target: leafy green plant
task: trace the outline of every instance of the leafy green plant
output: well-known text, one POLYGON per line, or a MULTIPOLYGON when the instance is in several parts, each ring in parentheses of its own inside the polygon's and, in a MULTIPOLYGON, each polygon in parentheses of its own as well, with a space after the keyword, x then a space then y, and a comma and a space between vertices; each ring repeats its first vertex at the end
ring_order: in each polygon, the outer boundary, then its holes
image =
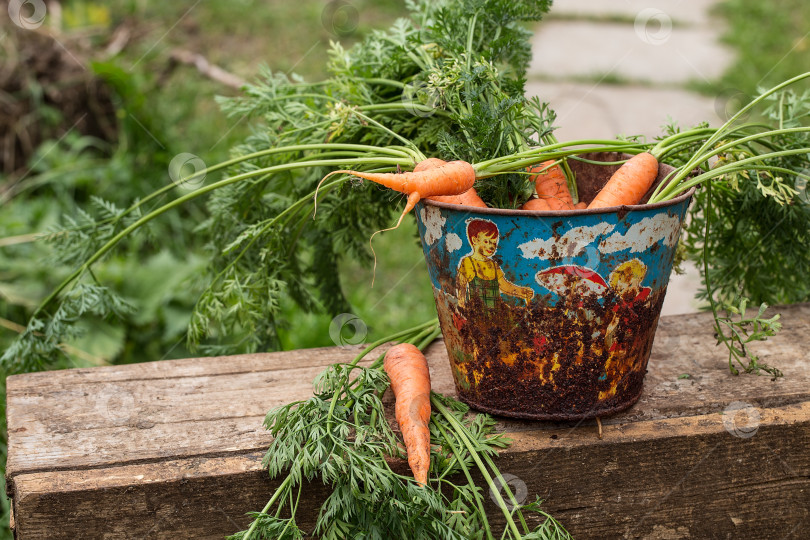
POLYGON ((314 397, 282 406, 267 413, 265 425, 275 437, 263 461, 271 477, 283 479, 263 511, 251 514, 253 521, 248 529, 228 538, 234 540, 273 538, 301 539, 307 534, 299 527, 298 510, 303 482, 318 480, 331 487, 331 493, 321 506, 312 533, 323 539, 374 537, 464 539, 478 538, 491 540, 496 537, 486 517, 481 489, 471 476, 477 472, 482 475, 507 524, 500 538, 566 539, 571 537, 559 523, 541 510, 539 500, 519 505, 492 461, 498 450, 508 446, 509 441, 494 431, 494 421, 487 415, 467 415, 468 407, 456 400, 435 394, 430 397, 434 411, 431 421, 431 477, 429 486, 420 486, 410 477, 399 474, 392 469, 387 456, 404 457, 396 436, 387 420, 381 397, 390 382, 382 369, 382 356, 365 368, 358 363, 378 346, 393 340, 417 344, 420 348, 432 342, 439 333, 437 319, 370 344, 350 363, 332 365, 316 379, 314 397), (529 530, 523 513, 538 513, 543 521, 533 532, 529 530))
MULTIPOLYGON (((340 256, 368 262, 367 239, 373 231, 384 228, 395 214, 390 194, 378 189, 351 189, 345 178, 323 186, 318 218, 312 221, 314 187, 331 166, 351 166, 385 171, 411 167, 429 151, 448 158, 503 155, 539 142, 532 137, 548 135, 551 116, 539 103, 522 97, 522 75, 529 56, 528 33, 520 22, 543 15, 549 2, 413 3, 414 20, 400 20, 387 32, 376 32, 348 52, 335 43, 330 54, 330 78, 324 83, 309 83, 269 73, 264 83, 247 88, 245 97, 222 101, 227 112, 263 119, 264 127, 233 150, 233 158, 176 183, 183 187, 198 176, 227 170, 229 177, 186 192, 149 213, 143 210, 179 188, 168 184, 126 208, 97 201, 98 213, 85 214, 51 233, 58 257, 84 262, 40 304, 33 319, 39 320, 59 294, 78 279, 91 279, 90 268, 125 238, 137 250, 138 238, 131 233, 172 209, 183 208, 209 192, 208 217, 195 231, 209 239, 213 252, 210 278, 190 321, 189 346, 201 345, 205 351, 230 352, 256 350, 277 346, 277 325, 282 296, 290 298, 304 311, 323 310, 332 314, 350 310, 337 278, 340 256), (414 84, 441 98, 428 106, 414 100, 414 84), (450 32, 444 25, 463 25, 462 33, 450 32), (481 122, 482 107, 488 111, 488 120, 481 122)), ((501 171, 493 183, 504 191, 528 179, 524 174, 501 171)), ((37 350, 33 343, 5 354, 7 364, 19 350, 37 350)), ((38 340, 36 332, 26 333, 22 341, 38 340)))
MULTIPOLYGON (((754 303, 782 304, 810 300, 810 287, 803 277, 810 272, 810 238, 806 233, 810 210, 806 187, 810 163, 801 149, 810 145, 810 134, 802 128, 810 110, 810 91, 799 93, 790 90, 769 96, 763 115, 767 121, 786 131, 763 143, 769 147, 798 152, 771 159, 767 163, 780 169, 771 173, 766 170, 741 168, 713 185, 711 206, 707 206, 708 190, 698 190, 686 231, 685 244, 692 258, 702 267, 707 263, 704 276, 720 300, 728 302, 741 294, 754 303), (704 238, 704 230, 710 219, 711 225, 709 235, 704 238)), ((730 165, 751 157, 758 149, 745 147, 721 156, 715 167, 730 165)), ((705 287, 700 296, 707 299, 705 287)))
MULTIPOLYGON (((225 104, 236 114, 261 115, 266 127, 235 149, 232 159, 162 187, 125 208, 100 198, 91 199, 96 212, 82 212, 49 234, 56 256, 79 265, 35 309, 27 327, 2 358, 9 372, 57 366, 63 352, 60 341, 79 332, 78 315, 91 312, 98 317, 126 316, 123 300, 109 287, 103 287, 94 267, 107 259, 113 247, 126 240, 126 252, 137 253, 143 241, 131 234, 164 214, 211 192, 207 220, 197 229, 209 238, 215 250, 212 280, 202 294, 190 322, 190 344, 200 343, 208 351, 256 350, 276 345, 275 319, 285 295, 304 309, 346 310, 347 304, 336 281, 337 253, 348 253, 367 260, 365 243, 370 231, 384 227, 395 213, 390 196, 381 190, 354 189, 344 176, 320 186, 318 219, 313 221, 315 185, 332 166, 388 171, 406 168, 425 158, 422 149, 449 157, 476 156, 490 158, 540 143, 532 137, 548 135, 551 116, 545 108, 522 97, 522 80, 513 74, 525 71, 529 48, 521 21, 541 16, 549 2, 490 3, 414 3, 419 25, 401 20, 389 34, 376 33, 348 54, 335 44, 332 51, 332 76, 329 85, 313 85, 270 74, 267 83, 247 90, 248 98, 225 104), (414 102, 412 88, 423 84, 443 97, 439 105, 414 102), (187 190, 192 179, 227 169, 229 177, 187 190), (165 205, 146 210, 172 191, 176 197, 165 205), (463 24, 462 34, 448 33, 445 25, 463 24), (435 77, 441 67, 448 68, 443 79, 435 77), (487 123, 477 119, 486 109, 487 123)), ((492 536, 466 461, 473 460, 492 485, 491 449, 503 444, 485 418, 463 420, 464 406, 434 398, 434 405, 448 424, 433 423, 457 439, 441 438, 457 457, 446 459, 442 482, 456 490, 452 499, 421 488, 421 503, 408 502, 415 488, 391 473, 379 450, 395 451, 394 438, 381 413, 379 395, 387 383, 378 366, 351 380, 335 367, 336 377, 325 376, 322 390, 353 390, 347 404, 339 394, 283 413, 284 420, 300 415, 335 431, 329 451, 343 468, 328 460, 320 469, 294 459, 277 465, 311 475, 318 471, 335 482, 331 508, 327 507, 318 531, 340 537, 350 528, 365 529, 384 503, 389 505, 391 524, 406 530, 477 532, 483 523, 488 539, 492 536), (354 455, 352 471, 380 475, 362 479, 366 495, 358 495, 359 483, 343 484, 345 459, 354 455), (359 448, 346 436, 347 419, 367 442, 359 448), (372 494, 370 480, 387 481, 388 497, 372 494), (468 484, 453 484, 447 475, 465 470, 468 484), (317 416, 328 401, 330 412, 324 417, 317 416), (475 502, 477 511, 459 514, 475 502), (354 512, 364 507, 365 522, 354 512)), ((264 512, 254 524, 271 536, 297 531, 293 522, 273 520, 264 512)), ((512 513, 500 498, 512 539, 520 536, 512 513)), ((283 430, 282 418, 270 415, 268 426, 283 430)), ((525 175, 514 173, 511 182, 526 182, 525 175)), ((433 340, 434 331, 416 337, 433 340)), ((293 457, 280 451, 271 455, 293 457)))
POLYGON ((715 90, 734 89, 742 96, 746 94, 752 95, 758 86, 769 86, 786 79, 806 69, 808 40, 806 22, 810 16, 810 5, 802 0, 783 0, 777 3, 754 0, 724 0, 718 3, 713 10, 727 22, 722 37, 724 42, 732 46, 736 53, 734 62, 714 86, 715 90))

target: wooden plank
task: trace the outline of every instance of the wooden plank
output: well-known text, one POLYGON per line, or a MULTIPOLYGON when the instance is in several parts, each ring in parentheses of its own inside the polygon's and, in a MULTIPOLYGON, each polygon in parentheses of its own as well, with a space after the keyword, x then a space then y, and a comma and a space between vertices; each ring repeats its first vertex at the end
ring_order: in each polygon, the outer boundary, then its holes
MULTIPOLYGON (((689 537, 804 538, 810 525, 810 353, 805 348, 810 329, 810 304, 781 308, 786 326, 777 338, 755 347, 764 360, 782 368, 785 378, 729 376, 723 349, 715 347, 708 314, 662 318, 640 402, 628 412, 603 420, 605 439, 597 439, 593 421, 571 424, 501 421, 498 427, 512 435, 515 444, 501 456, 501 468, 525 483, 527 496, 539 495, 578 538, 685 538, 689 537), (750 437, 733 436, 722 411, 735 400, 753 405, 760 416, 757 433, 750 437)), ((311 396, 311 381, 328 363, 349 360, 358 352, 356 347, 161 362, 17 376, 8 378, 9 459, 6 473, 18 538, 221 538, 246 524, 245 512, 260 509, 274 485, 260 467, 261 454, 271 438, 260 426, 265 412, 272 406, 311 396)), ((436 342, 428 351, 435 390, 453 394, 444 345, 436 342)), ((325 493, 320 485, 307 486, 308 502, 314 508, 325 493)))
POLYGON ((363 345, 348 345, 343 347, 327 347, 275 353, 260 353, 218 357, 207 357, 203 363, 197 358, 172 360, 135 364, 72 369, 60 372, 60 376, 56 380, 51 372, 41 372, 8 377, 8 387, 17 392, 32 391, 36 392, 46 388, 59 388, 66 384, 72 384, 84 382, 109 382, 194 377, 209 375, 215 376, 222 375, 291 369, 316 366, 324 366, 334 362, 348 362, 363 349, 363 345))
MULTIPOLYGON (((790 530, 810 519, 807 512, 810 430, 810 405, 804 404, 764 410, 757 436, 747 439, 734 438, 726 431, 719 415, 702 416, 639 422, 613 430, 609 428, 600 442, 591 430, 557 428, 541 437, 521 435, 500 461, 503 472, 514 475, 525 484, 525 493, 547 498, 547 509, 568 525, 577 538, 721 538, 720 532, 736 533, 733 538, 789 538, 790 530), (792 426, 800 436, 784 438, 784 426, 792 426)), ((27 474, 17 477, 15 503, 26 511, 17 521, 19 530, 37 531, 21 538, 71 538, 51 529, 56 522, 66 531, 105 531, 106 538, 217 538, 246 526, 245 509, 261 507, 277 483, 271 482, 260 466, 261 453, 238 456, 169 460, 158 466, 143 464, 96 469, 27 474)), ((327 492, 317 482, 307 486, 304 527, 311 526, 314 510, 327 492)), ((501 522, 493 504, 488 509, 496 524, 501 522)))

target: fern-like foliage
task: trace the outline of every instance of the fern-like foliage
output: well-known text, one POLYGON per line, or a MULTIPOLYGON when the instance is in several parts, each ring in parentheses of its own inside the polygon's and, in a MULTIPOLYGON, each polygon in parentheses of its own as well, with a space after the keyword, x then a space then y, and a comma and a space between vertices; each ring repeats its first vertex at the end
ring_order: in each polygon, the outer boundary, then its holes
MULTIPOLYGON (((359 144, 381 147, 402 143, 393 133, 411 141, 422 153, 447 159, 484 160, 524 149, 549 133, 553 115, 540 101, 523 98, 523 77, 530 53, 529 32, 521 22, 542 17, 550 3, 467 0, 460 2, 410 2, 411 19, 400 19, 388 30, 375 32, 349 51, 334 42, 329 55, 329 79, 316 84, 268 72, 241 97, 221 101, 224 110, 235 118, 247 115, 256 120, 256 132, 233 150, 233 157, 251 155, 271 147, 293 147, 324 142, 359 144)), ((341 255, 369 262, 368 237, 394 223, 402 197, 375 186, 346 183, 320 200, 316 217, 307 206, 289 218, 279 216, 314 190, 329 168, 319 167, 284 173, 263 175, 216 190, 209 202, 210 218, 198 229, 211 239, 212 281, 201 298, 191 322, 188 345, 216 341, 220 347, 231 339, 232 351, 265 349, 275 347, 281 294, 288 295, 304 310, 321 310, 333 314, 351 310, 337 276, 341 255)), ((506 175, 482 185, 482 195, 496 205, 515 206, 524 202, 504 194, 527 191, 526 175, 506 175)), ((233 166, 227 173, 232 176, 314 157, 312 151, 293 150, 249 159, 233 166)))
POLYGON ((52 316, 48 318, 33 318, 20 337, 5 350, 0 360, 7 374, 21 373, 42 370, 55 365, 65 354, 63 345, 66 340, 80 336, 84 330, 77 324, 83 316, 92 315, 102 318, 115 317, 123 318, 131 312, 131 306, 108 288, 94 284, 84 283, 78 285, 65 296, 52 316))
MULTIPOLYGON (((148 233, 149 222, 207 193, 206 215, 194 232, 205 240, 211 264, 197 286, 202 290, 189 323, 188 348, 219 354, 273 349, 278 346, 278 328, 287 325, 280 307, 289 299, 303 310, 334 314, 351 310, 340 283, 338 268, 343 257, 370 262, 369 236, 395 223, 403 197, 380 187, 342 177, 320 187, 316 214, 313 197, 323 177, 337 168, 384 172, 411 168, 424 156, 480 161, 524 151, 550 135, 553 113, 541 102, 524 98, 524 75, 530 56, 530 33, 523 23, 538 19, 550 8, 547 0, 520 2, 501 0, 415 0, 408 3, 412 16, 398 20, 388 30, 376 31, 348 50, 333 42, 329 54, 327 79, 315 83, 265 70, 260 79, 237 98, 220 100, 222 107, 236 121, 249 120, 253 134, 232 149, 228 165, 216 165, 225 174, 207 172, 207 185, 176 189, 170 184, 128 206, 98 198, 47 233, 57 259, 75 270, 37 310, 28 330, 3 358, 9 366, 45 367, 72 330, 63 320, 53 319, 63 308, 47 315, 57 301, 67 310, 91 289, 81 283, 95 283, 90 274, 92 264, 123 243, 133 254, 171 239, 148 233)), ((494 206, 517 207, 531 192, 528 176, 514 173, 494 177, 481 184, 481 195, 494 206)), ((100 317, 113 315, 113 301, 86 299, 100 317)))
MULTIPOLYGON (((488 537, 489 525, 483 512, 483 498, 489 495, 473 483, 469 474, 483 458, 495 458, 498 450, 509 445, 509 440, 495 430, 495 422, 487 414, 470 415, 468 407, 455 399, 434 395, 453 420, 435 412, 431 419, 431 486, 425 487, 392 470, 388 457, 405 458, 397 437, 386 418, 381 396, 390 383, 380 367, 359 368, 351 365, 337 364, 330 367, 316 379, 313 398, 275 408, 267 414, 265 425, 275 437, 264 458, 270 477, 283 479, 271 502, 262 512, 250 514, 253 520, 250 538, 304 538, 304 532, 297 521, 298 500, 295 495, 305 481, 317 481, 330 487, 330 494, 321 505, 312 533, 318 537, 331 540, 370 538, 419 538, 443 540, 479 539, 488 537), (477 451, 474 456, 460 440, 464 436, 477 451)), ((554 518, 540 510, 540 500, 511 508, 512 514, 540 513, 541 526, 521 537, 554 540, 570 539, 570 535, 554 518)), ((240 540, 246 537, 247 530, 231 536, 228 540, 240 540)), ((505 532, 503 538, 517 538, 505 532)))
MULTIPOLYGON (((702 270, 705 257, 710 272, 706 276, 719 300, 735 304, 739 296, 747 297, 752 304, 780 304, 807 301, 810 297, 810 284, 806 278, 810 273, 810 194, 807 179, 796 175, 751 169, 717 179, 712 184, 711 216, 706 215, 706 190, 698 190, 686 227, 685 243, 690 255, 702 270), (704 233, 707 217, 711 224, 704 252, 704 233)), ((786 91, 769 97, 765 117, 775 126, 787 128, 798 127, 810 117, 810 90, 800 94, 793 91, 786 91)), ((810 146, 810 133, 799 132, 780 135, 767 143, 780 150, 789 150, 810 146)), ((768 164, 810 175, 810 157, 806 154, 769 159, 768 164)), ((716 166, 749 157, 751 153, 742 148, 721 157, 716 166)), ((700 296, 706 298, 705 286, 700 296)))

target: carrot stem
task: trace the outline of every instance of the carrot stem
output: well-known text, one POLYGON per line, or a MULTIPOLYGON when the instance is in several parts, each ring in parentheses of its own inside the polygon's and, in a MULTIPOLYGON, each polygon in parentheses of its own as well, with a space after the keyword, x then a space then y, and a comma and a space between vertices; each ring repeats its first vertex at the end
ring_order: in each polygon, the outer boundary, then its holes
POLYGON ((705 153, 694 158, 699 163, 705 161, 711 157, 733 148, 742 144, 760 139, 786 134, 802 132, 810 132, 810 127, 796 127, 794 128, 786 128, 757 133, 730 142, 715 148, 705 153))
MULTIPOLYGON (((578 187, 575 174, 568 163, 567 159, 563 157, 561 167, 567 181, 568 186, 568 190, 572 198, 572 202, 575 204, 579 202, 578 187)), ((552 144, 559 142, 552 132, 547 134, 545 137, 546 141, 552 144)))
MULTIPOLYGON (((292 475, 287 475, 285 479, 279 487, 275 491, 271 498, 259 514, 266 514, 279 496, 288 486, 292 479, 292 475)), ((258 523, 258 519, 254 519, 244 536, 242 540, 250 540, 251 536, 255 530, 258 523)))
POLYGON ((363 119, 370 123, 404 143, 408 147, 412 149, 415 155, 419 157, 419 161, 426 159, 426 158, 418 148, 409 140, 368 116, 353 109, 353 113, 363 119))
MULTIPOLYGON (((461 441, 470 453, 478 468, 490 488, 491 493, 495 499, 507 522, 507 526, 512 532, 516 539, 521 538, 521 535, 513 518, 511 513, 508 509, 504 500, 501 495, 499 490, 494 489, 494 482, 492 478, 472 442, 466 437, 465 428, 444 406, 436 397, 434 393, 431 394, 431 403, 445 418, 450 424, 458 435, 461 441)), ((502 488, 511 492, 506 484, 502 482, 502 488)))
MULTIPOLYGON (((607 151, 600 147, 608 147, 610 150, 618 148, 637 148, 645 146, 638 143, 629 143, 625 141, 606 139, 586 139, 583 140, 560 142, 533 148, 529 150, 495 158, 481 162, 475 164, 476 170, 489 170, 491 165, 495 165, 521 158, 530 158, 539 154, 545 156, 543 160, 554 158, 564 155, 569 155, 590 152, 607 151), (602 145, 598 148, 592 148, 560 152, 559 156, 549 151, 561 148, 570 148, 574 146, 585 146, 588 145, 602 145)), ((538 163, 536 160, 528 164, 538 163)))
POLYGON ((592 160, 575 155, 573 155, 569 158, 582 162, 597 165, 620 165, 625 163, 629 160, 609 161, 602 161, 592 160))
POLYGON ((794 149, 757 155, 712 169, 685 182, 679 184, 675 179, 682 175, 677 175, 674 179, 669 182, 665 189, 649 201, 651 203, 669 200, 682 193, 694 186, 721 175, 734 170, 744 170, 747 168, 740 166, 752 163, 762 162, 768 159, 785 156, 806 154, 810 152, 810 148, 794 149))
MULTIPOLYGON (((774 93, 797 82, 810 77, 810 72, 806 72, 781 83, 764 92, 743 107, 709 137, 699 149, 694 153, 692 158, 680 168, 678 173, 659 194, 655 195, 655 202, 668 199, 680 192, 687 188, 678 189, 682 180, 697 166, 706 160, 707 149, 723 137, 734 131, 730 128, 745 113, 774 93), (666 198, 662 198, 666 192, 666 198)), ((778 157, 779 152, 770 154, 773 157, 778 157)), ((695 185, 693 181, 687 184, 695 185)), ((807 153, 807 148, 805 151, 799 153, 807 153)), ((704 181, 710 177, 704 177, 704 181)))
POLYGON ((423 350, 432 343, 441 335, 441 330, 442 329, 438 328, 438 322, 436 327, 431 329, 430 327, 418 337, 422 337, 422 340, 414 344, 418 349, 423 350))
MULTIPOLYGON (((539 153, 546 148, 539 148, 529 157, 523 157, 517 160, 507 162, 505 158, 500 158, 500 164, 492 164, 493 160, 474 164, 473 167, 476 171, 476 178, 486 178, 494 175, 498 173, 505 173, 516 172, 515 169, 521 169, 551 159, 558 159, 584 153, 614 152, 623 151, 627 153, 639 153, 643 151, 637 144, 632 144, 624 143, 622 146, 614 145, 602 147, 593 147, 563 151, 547 152, 539 153)), ((518 154, 507 157, 512 158, 518 154)))
MULTIPOLYGON (((121 217, 127 215, 151 200, 162 195, 180 185, 200 177, 248 160, 279 153, 288 153, 318 149, 356 151, 362 155, 372 152, 380 153, 403 158, 413 157, 409 149, 394 146, 382 147, 358 144, 340 143, 315 143, 275 147, 236 157, 216 164, 179 179, 176 183, 170 183, 141 199, 123 211, 121 217)), ((103 224, 111 222, 112 218, 99 222, 103 224)), ((92 225, 81 227, 72 230, 82 230, 92 225)))
POLYGON ((461 468, 469 484, 472 488, 475 503, 478 508, 480 515, 484 517, 483 521, 486 537, 490 540, 494 540, 490 526, 488 521, 485 517, 486 513, 481 497, 469 470, 464 460, 460 459, 461 453, 454 443, 451 437, 444 428, 440 422, 433 423, 442 434, 450 448, 453 454, 454 458, 461 468))
MULTIPOLYGON (((397 340, 402 337, 408 336, 421 331, 428 327, 438 324, 438 318, 435 318, 408 329, 386 336, 366 346, 363 351, 356 356, 348 365, 350 367, 355 367, 359 362, 363 358, 376 348, 386 343, 397 340)), ((370 367, 373 368, 377 368, 383 362, 379 361, 375 361, 370 367)))
MULTIPOLYGON (((704 230, 703 262, 704 270, 704 277, 707 295, 714 318, 715 324, 715 332, 722 336, 722 330, 717 322, 718 318, 717 307, 713 297, 713 291, 711 286, 711 282, 709 278, 709 267, 707 253, 709 242, 709 235, 711 215, 711 210, 712 186, 708 183, 706 201, 704 211, 706 222, 704 230)), ((737 373, 733 365, 731 355, 729 355, 729 368, 732 373, 737 373)))
POLYGON ((225 186, 250 178, 265 174, 301 168, 324 166, 337 166, 349 164, 389 164, 393 165, 404 164, 402 159, 375 157, 372 158, 308 161, 284 164, 261 169, 226 178, 217 182, 203 186, 196 190, 188 193, 162 206, 143 216, 117 234, 109 240, 57 286, 39 305, 31 317, 35 317, 48 305, 53 301, 60 292, 89 268, 129 234, 153 219, 172 209, 188 201, 225 186))

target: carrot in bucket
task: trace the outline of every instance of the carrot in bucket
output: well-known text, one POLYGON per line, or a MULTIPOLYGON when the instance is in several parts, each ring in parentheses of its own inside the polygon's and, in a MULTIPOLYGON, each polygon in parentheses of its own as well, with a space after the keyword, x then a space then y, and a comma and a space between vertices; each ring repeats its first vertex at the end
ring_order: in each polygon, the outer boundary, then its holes
MULTIPOLYGON (((484 208, 488 208, 486 204, 478 195, 474 187, 470 187, 470 189, 459 195, 440 195, 428 197, 429 200, 434 201, 462 205, 484 208)), ((438 158, 428 158, 415 166, 413 172, 420 172, 441 166, 448 163, 438 158)))
POLYGON ((614 173, 602 189, 588 206, 589 209, 626 205, 632 205, 640 203, 642 199, 652 185, 658 174, 658 160, 651 153, 643 152, 631 158, 614 173))
POLYGON ((337 170, 326 175, 321 183, 329 177, 336 174, 346 174, 374 182, 399 192, 405 193, 408 197, 406 206, 394 229, 398 227, 404 217, 421 199, 436 196, 459 195, 471 189, 475 181, 475 171, 470 163, 463 161, 452 161, 429 169, 416 172, 388 173, 372 173, 348 170, 337 170))
POLYGON ((550 210, 570 210, 574 208, 573 199, 568 187, 567 179, 563 170, 559 165, 555 165, 553 160, 549 160, 533 167, 529 169, 530 173, 537 173, 532 176, 538 197, 546 202, 550 210))

